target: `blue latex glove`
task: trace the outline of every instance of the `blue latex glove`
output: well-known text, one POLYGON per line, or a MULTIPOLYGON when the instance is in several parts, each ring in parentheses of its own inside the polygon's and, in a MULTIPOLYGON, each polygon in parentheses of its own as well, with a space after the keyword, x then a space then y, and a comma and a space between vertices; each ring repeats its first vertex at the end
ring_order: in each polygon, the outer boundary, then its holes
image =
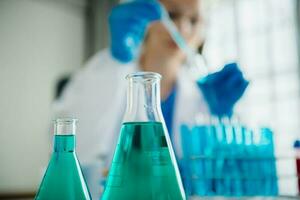
POLYGON ((237 101, 241 98, 245 91, 249 83, 248 81, 244 79, 243 75, 236 63, 231 63, 226 65, 225 65, 223 69, 219 72, 213 73, 197 81, 197 83, 203 94, 205 99, 207 102, 212 115, 218 116, 220 118, 224 116, 231 117, 233 113, 233 108, 237 101))
POLYGON ((136 1, 121 4, 113 8, 110 14, 109 19, 109 25, 111 37, 111 52, 114 58, 122 62, 126 63, 131 61, 136 58, 140 46, 143 41, 147 29, 149 24, 154 21, 161 19, 162 15, 162 8, 159 3, 155 1, 146 0, 136 1))

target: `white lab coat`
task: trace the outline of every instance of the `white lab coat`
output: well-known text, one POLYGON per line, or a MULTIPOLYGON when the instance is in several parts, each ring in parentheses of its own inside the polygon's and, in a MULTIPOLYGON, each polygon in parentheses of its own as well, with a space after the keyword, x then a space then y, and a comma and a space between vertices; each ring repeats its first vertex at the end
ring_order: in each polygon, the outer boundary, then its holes
MULTIPOLYGON (((79 120, 76 137, 77 137, 77 154, 80 161, 84 166, 95 161, 100 158, 109 162, 112 156, 118 137, 126 104, 126 93, 127 83, 124 77, 131 72, 138 71, 138 67, 135 63, 123 64, 116 61, 112 58, 108 50, 105 50, 98 53, 82 68, 73 76, 70 82, 65 89, 62 96, 54 103, 54 107, 55 117, 75 117, 79 120)), ((171 138, 177 156, 181 157, 180 139, 179 126, 183 123, 193 123, 197 113, 208 113, 208 108, 204 100, 200 91, 195 83, 189 76, 186 69, 183 66, 178 79, 178 85, 173 122, 173 138, 171 138)))

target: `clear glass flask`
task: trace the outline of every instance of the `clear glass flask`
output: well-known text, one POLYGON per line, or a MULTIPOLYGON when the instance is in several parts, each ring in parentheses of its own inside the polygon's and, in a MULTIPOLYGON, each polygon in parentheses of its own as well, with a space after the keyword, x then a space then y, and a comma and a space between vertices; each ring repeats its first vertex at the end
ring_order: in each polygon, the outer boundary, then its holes
POLYGON ((76 155, 75 148, 75 143, 76 121, 78 120, 72 119, 57 119, 54 123, 54 146, 52 155, 45 174, 42 181, 39 189, 36 195, 35 199, 42 200, 87 200, 91 199, 90 195, 81 170, 79 162, 76 155))
POLYGON ((174 154, 162 114, 160 103, 160 81, 161 77, 159 74, 150 72, 139 72, 131 74, 126 77, 129 83, 127 95, 127 109, 124 118, 117 146, 114 155, 106 185, 104 192, 102 196, 102 200, 178 200, 186 199, 174 154))

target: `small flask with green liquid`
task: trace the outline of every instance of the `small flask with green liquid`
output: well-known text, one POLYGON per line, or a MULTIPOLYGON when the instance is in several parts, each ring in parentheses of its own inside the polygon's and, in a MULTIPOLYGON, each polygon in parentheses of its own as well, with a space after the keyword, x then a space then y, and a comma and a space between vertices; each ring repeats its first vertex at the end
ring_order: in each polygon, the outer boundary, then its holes
POLYGON ((159 74, 150 72, 139 72, 128 75, 127 78, 129 85, 127 93, 127 109, 123 121, 117 146, 113 158, 105 188, 102 196, 102 200, 185 200, 186 198, 179 172, 170 140, 163 118, 160 103, 160 81, 161 77, 159 74))
POLYGON ((37 200, 91 200, 90 195, 81 170, 79 162, 76 155, 75 148, 75 143, 76 121, 78 120, 72 119, 55 119, 54 134, 54 146, 52 155, 45 174, 35 198, 37 200))

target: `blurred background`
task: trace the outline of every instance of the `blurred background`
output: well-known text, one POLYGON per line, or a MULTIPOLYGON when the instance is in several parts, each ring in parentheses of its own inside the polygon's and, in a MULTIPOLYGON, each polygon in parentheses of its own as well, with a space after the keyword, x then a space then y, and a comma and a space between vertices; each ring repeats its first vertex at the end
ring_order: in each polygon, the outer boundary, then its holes
MULTIPOLYGON (((107 17, 110 10, 118 1, 113 0, 0 0, 0 156, 0 197, 5 198, 16 196, 34 196, 48 161, 51 150, 51 137, 49 125, 52 118, 51 105, 65 79, 81 67, 88 58, 99 50, 108 46, 109 36, 107 29, 107 17)), ((247 77, 251 82, 249 90, 238 105, 237 112, 240 119, 244 124, 271 127, 275 133, 275 151, 278 158, 277 165, 277 172, 280 178, 279 185, 280 193, 294 196, 297 192, 297 185, 294 142, 300 135, 300 56, 299 52, 300 0, 223 0, 221 1, 212 1, 206 45, 204 49, 204 54, 211 69, 217 70, 226 62, 237 60, 240 64, 247 77)))

